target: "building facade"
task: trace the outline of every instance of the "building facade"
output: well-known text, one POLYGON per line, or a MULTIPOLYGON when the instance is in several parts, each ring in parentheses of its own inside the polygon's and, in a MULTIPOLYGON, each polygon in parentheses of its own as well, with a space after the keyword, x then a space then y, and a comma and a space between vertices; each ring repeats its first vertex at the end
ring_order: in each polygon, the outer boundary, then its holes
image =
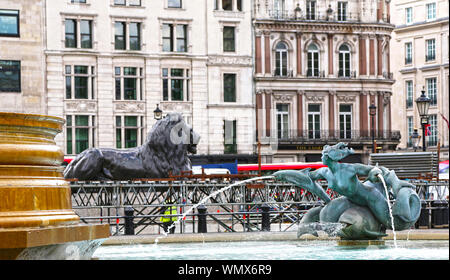
POLYGON ((33 1, 33 5, 29 5, 29 1, 23 0, 5 0, 0 2, 0 111, 7 112, 13 112, 42 114, 46 114, 45 83, 45 67, 44 44, 45 33, 44 24, 44 1, 39 0, 33 1))
POLYGON ((67 155, 74 155, 89 147, 127 148, 141 145, 145 140, 147 133, 155 122, 153 111, 159 106, 163 113, 180 112, 201 136, 197 154, 221 154, 246 155, 254 153, 254 108, 252 76, 252 46, 248 38, 252 38, 251 13, 251 2, 238 0, 209 1, 205 0, 164 0, 160 1, 138 0, 107 0, 103 1, 85 0, 49 0, 46 9, 47 46, 45 51, 47 75, 48 114, 65 118, 67 122, 65 131, 56 138, 58 144, 63 147, 67 155))
POLYGON ((320 161, 322 146, 326 144, 332 145, 338 142, 346 142, 357 152, 349 161, 360 162, 367 162, 374 143, 384 152, 394 151, 399 141, 400 135, 398 131, 393 130, 391 114, 396 109, 391 106, 393 77, 390 65, 390 45, 393 26, 390 22, 390 1, 348 1, 276 0, 270 1, 254 0, 255 55, 255 81, 257 121, 257 135, 262 147, 263 159, 267 162, 301 161, 312 162, 320 161), (376 106, 375 116, 371 117, 369 110, 371 103, 376 106))
MULTIPOLYGON (((396 0, 392 10, 395 27, 393 34, 392 47, 398 51, 398 55, 391 57, 393 67, 395 82, 393 89, 396 93, 393 99, 394 106, 399 109, 394 111, 394 117, 397 121, 393 124, 395 128, 400 130, 403 136, 399 148, 406 151, 414 151, 414 142, 412 136, 415 128, 422 137, 422 129, 415 101, 421 95, 422 89, 431 100, 429 111, 429 133, 426 137, 426 146, 428 151, 436 151, 439 147, 441 159, 448 159, 449 135, 449 129, 448 124, 449 114, 449 22, 448 1, 432 0, 412 1, 396 0)), ((423 138, 418 143, 421 148, 423 138)))

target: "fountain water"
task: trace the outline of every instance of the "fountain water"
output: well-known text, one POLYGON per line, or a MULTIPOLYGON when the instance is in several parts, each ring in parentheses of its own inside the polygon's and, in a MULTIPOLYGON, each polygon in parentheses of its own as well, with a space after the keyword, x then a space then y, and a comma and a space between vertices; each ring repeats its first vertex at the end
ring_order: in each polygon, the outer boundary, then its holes
POLYGON ((392 210, 389 197, 389 193, 384 179, 382 175, 380 174, 378 174, 378 176, 382 182, 385 190, 387 202, 389 210, 389 214, 391 219, 393 233, 394 243, 395 248, 397 248, 396 235, 394 223, 394 219, 393 217, 392 210))
MULTIPOLYGON (((176 221, 166 229, 163 233, 166 238, 168 232, 170 232, 170 229, 177 225, 178 224, 185 218, 187 214, 191 212, 199 206, 204 203, 210 198, 219 194, 233 187, 244 184, 254 181, 261 180, 273 179, 275 177, 273 176, 260 176, 262 177, 257 177, 248 179, 231 184, 216 191, 207 196, 194 205, 182 214, 181 218, 176 221)), ((155 239, 155 244, 157 244, 159 240, 160 237, 159 237, 155 239)))

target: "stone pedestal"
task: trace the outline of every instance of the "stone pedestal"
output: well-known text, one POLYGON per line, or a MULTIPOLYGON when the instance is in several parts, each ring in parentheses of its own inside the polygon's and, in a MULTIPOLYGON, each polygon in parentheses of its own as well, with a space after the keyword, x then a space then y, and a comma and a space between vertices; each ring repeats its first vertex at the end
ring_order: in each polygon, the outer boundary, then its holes
POLYGON ((63 130, 64 119, 49 116, 0 112, 0 259, 15 259, 20 258, 31 259, 37 256, 47 259, 63 259, 70 256, 81 259, 86 258, 102 243, 97 241, 109 237, 109 226, 80 224, 80 219, 72 209, 70 184, 64 180, 62 163, 64 155, 63 151, 55 144, 54 137, 63 130), (71 244, 72 253, 51 255, 52 250, 56 254, 56 247, 66 247, 71 244))

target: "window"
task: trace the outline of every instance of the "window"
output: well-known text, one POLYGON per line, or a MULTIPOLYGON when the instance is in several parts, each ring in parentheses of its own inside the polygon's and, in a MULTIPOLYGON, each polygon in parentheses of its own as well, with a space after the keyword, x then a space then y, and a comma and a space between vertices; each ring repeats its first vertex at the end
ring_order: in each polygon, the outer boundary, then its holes
POLYGON ((405 82, 406 96, 406 108, 412 108, 413 106, 413 82, 411 81, 407 81, 405 82))
POLYGON ((412 43, 410 42, 406 43, 405 44, 405 64, 407 65, 412 63, 412 43))
POLYGON ((144 139, 143 122, 144 116, 115 116, 116 132, 116 148, 131 148, 136 147, 142 145, 144 139))
POLYGON ((407 147, 412 147, 413 145, 411 137, 414 131, 414 127, 413 118, 412 116, 408 116, 407 119, 407 124, 408 138, 407 147))
POLYGON ((65 22, 65 47, 68 48, 76 48, 77 46, 77 34, 76 29, 77 23, 76 25, 76 20, 72 19, 66 19, 65 22))
POLYGON ((6 10, 0 9, 0 36, 20 37, 19 15, 19 11, 17 10, 6 10))
POLYGON ((435 39, 428 39, 430 40, 426 40, 426 61, 430 61, 435 60, 435 39))
POLYGON ((339 125, 340 133, 340 139, 351 139, 352 137, 351 128, 352 130, 352 105, 343 104, 339 104, 339 121, 340 127, 339 125))
POLYGON ((190 78, 189 73, 189 69, 171 68, 173 69, 167 68, 162 68, 163 93, 163 101, 189 101, 190 97, 189 94, 190 78))
POLYGON ((70 65, 65 65, 65 81, 66 95, 66 99, 94 99, 94 82, 95 66, 70 65))
POLYGON ((140 50, 140 44, 141 46, 140 37, 140 23, 137 23, 133 22, 129 24, 129 34, 130 32, 129 41, 129 46, 130 50, 140 50))
POLYGON ((432 20, 436 19, 436 3, 430 3, 426 5, 427 15, 427 20, 432 20))
POLYGON ((289 105, 287 104, 278 104, 276 105, 277 113, 276 111, 277 117, 277 130, 278 138, 281 139, 287 139, 289 136, 289 105))
POLYGON ((321 124, 320 123, 321 105, 319 104, 308 104, 308 137, 311 139, 320 139, 320 128, 321 124))
POLYGON ((306 3, 306 19, 309 20, 315 20, 316 18, 316 1, 308 0, 306 3))
POLYGON ((428 78, 427 80, 426 78, 427 93, 427 97, 431 99, 430 106, 436 106, 437 104, 437 79, 435 78, 428 78))
POLYGON ((86 3, 86 0, 71 0, 71 3, 86 3))
POLYGON ((350 77, 350 49, 347 44, 343 44, 339 49, 339 67, 338 76, 341 77, 350 77))
POLYGON ((338 10, 337 16, 337 20, 340 21, 346 21, 347 19, 347 2, 343 2, 339 1, 338 3, 338 7, 337 12, 338 10))
POLYGON ((232 4, 233 0, 222 0, 222 9, 224 10, 231 11, 233 10, 233 6, 232 4))
POLYGON ((92 21, 88 20, 81 20, 80 23, 80 34, 81 44, 81 48, 92 48, 92 21))
POLYGON ((143 100, 143 68, 133 67, 115 67, 115 100, 143 100))
POLYGON ((283 16, 285 13, 285 0, 274 0, 274 17, 277 18, 283 18, 283 16))
POLYGON ((0 60, 0 92, 21 92, 21 61, 4 60, 0 60))
POLYGON ((413 20, 412 7, 409 7, 405 9, 406 14, 405 19, 406 17, 406 24, 411 24, 413 20))
POLYGON ((66 154, 78 154, 87 149, 95 146, 95 137, 94 139, 95 132, 95 116, 91 115, 66 115, 66 154))
POLYGON ((275 76, 287 76, 288 71, 287 67, 288 57, 288 49, 287 45, 283 42, 279 42, 276 46, 275 55, 275 76))
POLYGON ((162 32, 163 38, 163 51, 170 52, 176 51, 177 52, 187 52, 187 25, 183 24, 163 24, 163 28, 162 32), (176 46, 176 49, 173 47, 176 46))
POLYGON ((127 23, 118 21, 115 24, 115 50, 141 50, 141 24, 136 22, 132 22, 128 23, 129 34, 127 39, 126 28, 127 23))
POLYGON ((429 116, 429 125, 430 123, 429 129, 428 142, 428 146, 437 146, 438 138, 437 116, 436 114, 435 114, 429 116))
POLYGON ((92 20, 83 20, 69 19, 65 19, 65 48, 92 48, 92 20))
POLYGON ((224 154, 236 154, 237 152, 236 121, 237 120, 229 121, 225 120, 224 123, 224 154))
POLYGON ((317 46, 313 43, 309 45, 307 55, 307 68, 308 66, 307 72, 307 76, 310 77, 319 77, 319 50, 317 46))
POLYGON ((223 51, 226 52, 235 52, 235 27, 225 26, 223 28, 223 51))
POLYGON ((236 102, 236 74, 224 73, 226 74, 223 74, 224 96, 224 102, 236 102))
POLYGON ((182 0, 168 0, 168 8, 182 8, 182 0))
POLYGON ((141 6, 141 0, 114 0, 114 5, 123 6, 127 6, 125 5, 132 6, 141 6))

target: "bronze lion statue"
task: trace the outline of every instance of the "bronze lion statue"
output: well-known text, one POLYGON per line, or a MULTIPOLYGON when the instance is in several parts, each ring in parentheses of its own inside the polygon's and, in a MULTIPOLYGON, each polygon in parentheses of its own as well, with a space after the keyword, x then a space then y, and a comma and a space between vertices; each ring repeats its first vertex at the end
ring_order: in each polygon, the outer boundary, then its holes
POLYGON ((92 148, 84 151, 77 156, 64 170, 64 177, 67 179, 74 178, 80 180, 127 180, 145 178, 167 178, 170 173, 175 175, 185 171, 191 170, 191 162, 187 153, 197 153, 196 147, 200 140, 200 136, 185 122, 181 114, 177 113, 170 113, 154 125, 148 134, 145 142, 142 146, 128 149, 96 148, 92 148))

